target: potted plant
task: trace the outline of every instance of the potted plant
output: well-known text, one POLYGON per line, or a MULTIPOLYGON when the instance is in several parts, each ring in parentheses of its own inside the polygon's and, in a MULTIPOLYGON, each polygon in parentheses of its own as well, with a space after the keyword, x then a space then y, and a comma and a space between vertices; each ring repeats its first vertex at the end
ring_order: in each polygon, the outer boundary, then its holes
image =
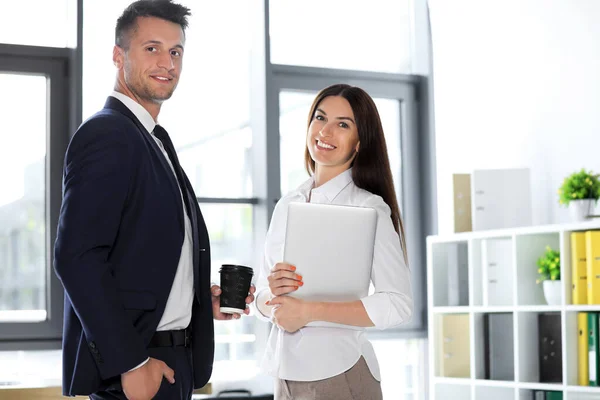
POLYGON ((561 289, 560 256, 560 252, 551 248, 550 246, 546 246, 545 254, 538 258, 537 262, 539 278, 537 281, 538 285, 542 281, 544 295, 548 305, 561 305, 561 289))
POLYGON ((592 215, 595 206, 600 196, 600 182, 599 175, 592 172, 583 169, 572 174, 565 178, 561 186, 558 191, 560 205, 569 206, 572 218, 576 221, 582 221, 592 215))

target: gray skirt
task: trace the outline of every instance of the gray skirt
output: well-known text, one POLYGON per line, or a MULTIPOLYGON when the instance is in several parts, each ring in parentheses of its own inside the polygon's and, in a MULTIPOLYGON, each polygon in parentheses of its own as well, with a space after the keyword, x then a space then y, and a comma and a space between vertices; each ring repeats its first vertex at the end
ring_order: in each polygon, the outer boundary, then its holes
POLYGON ((382 395, 380 382, 373 377, 363 357, 361 357, 357 363, 350 369, 343 373, 327 379, 316 381, 295 381, 279 379, 275 379, 275 400, 382 400, 382 395))

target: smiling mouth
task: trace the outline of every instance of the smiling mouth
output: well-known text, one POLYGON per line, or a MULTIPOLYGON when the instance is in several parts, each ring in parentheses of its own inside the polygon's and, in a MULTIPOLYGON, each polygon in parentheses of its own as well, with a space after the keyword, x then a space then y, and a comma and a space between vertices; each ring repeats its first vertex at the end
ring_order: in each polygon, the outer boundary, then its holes
POLYGON ((328 150, 332 150, 336 149, 336 147, 330 144, 323 142, 318 139, 316 140, 316 144, 319 149, 328 150))
POLYGON ((161 76, 155 76, 151 75, 151 79, 152 78, 157 81, 163 83, 167 83, 172 81, 174 79, 172 78, 161 76))

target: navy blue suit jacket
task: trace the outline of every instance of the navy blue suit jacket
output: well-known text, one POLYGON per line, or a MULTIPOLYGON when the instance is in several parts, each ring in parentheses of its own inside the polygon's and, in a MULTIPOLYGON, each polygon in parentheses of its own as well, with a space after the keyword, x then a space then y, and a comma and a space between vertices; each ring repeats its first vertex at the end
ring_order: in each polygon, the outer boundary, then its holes
MULTIPOLYGON (((147 346, 163 314, 179 261, 184 235, 184 217, 180 191, 174 174, 153 138, 125 105, 113 97, 109 97, 103 110, 83 123, 72 138, 65 157, 63 181, 63 198, 55 247, 54 268, 65 289, 63 348, 63 394, 68 395, 85 395, 120 384, 120 375, 142 363, 148 357, 147 346)), ((189 180, 183 175, 192 207, 187 211, 193 226, 195 296, 192 317, 192 342, 195 388, 205 385, 211 375, 214 352, 214 332, 210 290, 210 254, 208 233, 189 180)))

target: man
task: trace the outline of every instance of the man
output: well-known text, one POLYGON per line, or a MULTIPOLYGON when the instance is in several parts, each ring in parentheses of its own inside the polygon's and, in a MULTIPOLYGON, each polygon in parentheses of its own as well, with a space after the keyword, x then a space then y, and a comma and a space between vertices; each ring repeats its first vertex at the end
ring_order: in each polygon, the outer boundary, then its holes
MULTIPOLYGON (((63 394, 68 395, 90 395, 90 399, 190 399, 193 390, 206 384, 211 375, 214 351, 213 319, 232 319, 219 311, 219 286, 210 287, 210 254, 208 233, 189 180, 181 168, 172 143, 166 131, 156 123, 162 102, 170 98, 177 85, 181 71, 189 9, 168 0, 139 0, 129 6, 117 22, 113 60, 118 72, 114 91, 106 102, 104 109, 83 123, 72 139, 65 158, 62 205, 55 249, 55 269, 65 288, 65 310, 63 345, 63 394)), ((252 303, 254 290, 253 286, 245 302, 252 303)))

